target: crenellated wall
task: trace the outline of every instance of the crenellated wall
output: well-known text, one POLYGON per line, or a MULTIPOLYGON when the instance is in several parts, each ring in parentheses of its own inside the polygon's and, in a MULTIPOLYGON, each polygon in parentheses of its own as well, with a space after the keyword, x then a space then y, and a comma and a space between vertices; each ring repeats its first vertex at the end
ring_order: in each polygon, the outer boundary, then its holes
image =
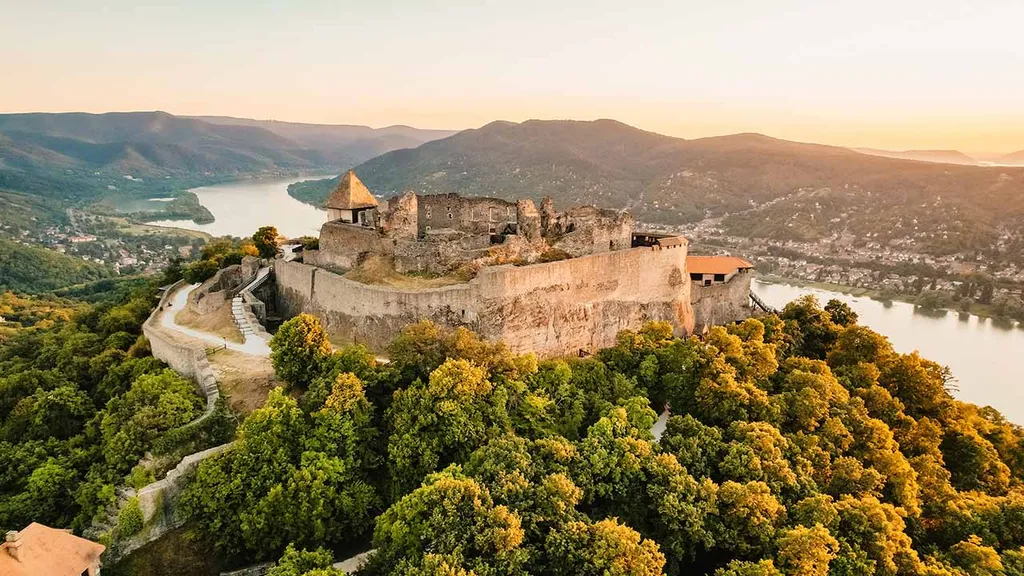
POLYGON ((469 283, 423 290, 405 290, 359 283, 307 264, 277 260, 275 264, 280 309, 286 318, 302 312, 314 313, 324 321, 329 331, 341 340, 362 343, 381 350, 404 326, 425 319, 447 326, 466 326, 489 339, 505 341, 513 350, 547 356, 570 354, 612 345, 619 330, 639 328, 645 321, 666 320, 674 325, 678 334, 692 333, 694 322, 685 264, 687 249, 685 240, 672 247, 645 247, 612 251, 548 263, 519 266, 510 265, 486 267, 469 283))

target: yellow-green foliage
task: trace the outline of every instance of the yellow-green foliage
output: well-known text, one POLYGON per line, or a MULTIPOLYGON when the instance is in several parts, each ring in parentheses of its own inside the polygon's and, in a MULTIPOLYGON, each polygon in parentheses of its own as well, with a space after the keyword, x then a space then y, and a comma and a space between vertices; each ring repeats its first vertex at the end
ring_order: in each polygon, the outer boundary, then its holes
POLYGON ((132 497, 125 505, 118 514, 118 527, 117 529, 119 538, 126 538, 134 535, 141 531, 143 527, 143 515, 139 503, 138 498, 132 497))

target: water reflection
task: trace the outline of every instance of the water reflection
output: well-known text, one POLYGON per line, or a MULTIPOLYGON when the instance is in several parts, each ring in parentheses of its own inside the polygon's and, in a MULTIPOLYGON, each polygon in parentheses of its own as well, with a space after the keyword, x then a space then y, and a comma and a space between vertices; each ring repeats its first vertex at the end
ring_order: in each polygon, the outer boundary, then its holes
POLYGON ((932 318, 941 318, 947 316, 949 310, 941 309, 937 309, 927 308, 916 306, 914 308, 914 313, 924 316, 932 318))
POLYGON ((287 194, 287 186, 293 182, 309 179, 309 176, 278 179, 246 180, 193 189, 201 204, 213 214, 215 221, 209 224, 196 224, 190 220, 156 222, 160 225, 203 231, 215 236, 228 235, 242 237, 251 236, 259 226, 274 225, 281 234, 290 237, 318 234, 319 228, 326 218, 324 211, 296 200, 287 194))

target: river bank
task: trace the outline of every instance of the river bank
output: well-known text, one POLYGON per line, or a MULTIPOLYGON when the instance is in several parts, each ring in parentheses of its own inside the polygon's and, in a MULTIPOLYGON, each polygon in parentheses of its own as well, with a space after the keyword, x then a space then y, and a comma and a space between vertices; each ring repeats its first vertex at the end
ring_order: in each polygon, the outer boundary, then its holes
POLYGON ((839 293, 859 298, 863 297, 882 302, 900 302, 913 305, 922 310, 929 312, 947 312, 964 313, 996 321, 1007 322, 1012 325, 1015 321, 996 314, 992 306, 974 302, 966 310, 958 307, 948 307, 930 308, 922 307, 917 304, 915 296, 906 294, 896 294, 868 288, 820 282, 815 282, 766 274, 759 274, 758 278, 765 283, 776 284, 783 284, 839 293))

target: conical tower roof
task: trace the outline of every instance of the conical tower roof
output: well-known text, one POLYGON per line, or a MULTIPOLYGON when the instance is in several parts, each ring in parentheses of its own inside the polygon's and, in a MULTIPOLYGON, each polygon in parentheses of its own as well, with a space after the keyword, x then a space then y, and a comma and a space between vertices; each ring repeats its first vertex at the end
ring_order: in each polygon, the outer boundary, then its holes
POLYGON ((349 210, 374 207, 378 206, 378 202, 373 196, 368 189, 358 178, 353 171, 349 170, 341 178, 338 186, 324 204, 324 208, 349 210))

